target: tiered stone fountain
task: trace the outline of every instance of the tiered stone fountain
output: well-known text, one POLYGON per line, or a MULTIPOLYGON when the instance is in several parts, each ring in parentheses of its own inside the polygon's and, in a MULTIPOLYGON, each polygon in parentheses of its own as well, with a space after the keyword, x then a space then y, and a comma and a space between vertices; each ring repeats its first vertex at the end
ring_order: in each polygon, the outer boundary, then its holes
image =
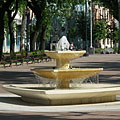
POLYGON ((80 85, 80 88, 72 89, 70 86, 70 80, 75 79, 81 80, 78 78, 87 78, 97 74, 103 70, 103 68, 91 68, 87 69, 83 68, 69 68, 69 61, 72 59, 78 58, 84 54, 86 52, 84 51, 46 51, 45 54, 52 58, 56 59, 56 68, 54 69, 43 69, 35 68, 37 69, 32 69, 30 70, 39 76, 51 79, 54 79, 56 82, 56 86, 55 88, 47 87, 43 87, 42 85, 30 84, 17 84, 4 85, 3 87, 10 92, 11 92, 20 96, 21 96, 22 99, 28 102, 37 103, 45 105, 58 105, 73 104, 92 103, 100 102, 115 101, 116 99, 116 94, 119 94, 120 92, 120 87, 112 85, 90 84, 85 84, 80 85))
POLYGON ((87 78, 89 77, 97 74, 103 70, 102 68, 92 69, 82 69, 74 68, 70 69, 69 65, 70 65, 69 63, 71 59, 73 59, 78 58, 84 54, 85 54, 85 51, 46 51, 45 54, 50 57, 56 59, 56 69, 32 69, 33 72, 38 75, 43 77, 51 79, 55 79, 56 81, 56 88, 59 89, 69 89, 70 87, 70 80, 75 79, 83 78, 87 78))

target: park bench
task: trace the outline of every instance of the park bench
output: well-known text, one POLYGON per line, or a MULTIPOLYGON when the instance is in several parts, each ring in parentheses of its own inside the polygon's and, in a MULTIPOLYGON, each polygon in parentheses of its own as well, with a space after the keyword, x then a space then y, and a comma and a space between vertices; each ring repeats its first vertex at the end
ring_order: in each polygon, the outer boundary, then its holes
POLYGON ((23 63, 25 63, 29 64, 29 62, 34 63, 47 62, 51 60, 52 59, 44 54, 40 55, 42 54, 34 54, 31 52, 29 52, 27 58, 26 55, 24 55, 20 53, 16 53, 16 54, 11 56, 10 54, 3 54, 3 56, 0 62, 0 64, 4 66, 5 69, 6 65, 9 65, 11 68, 12 64, 14 64, 17 66, 19 65, 23 65, 23 63))
POLYGON ((21 63, 22 66, 24 64, 22 63, 27 63, 28 64, 31 60, 33 63, 33 59, 30 52, 29 54, 28 52, 28 57, 25 55, 20 54, 22 53, 18 53, 16 54, 17 58, 17 61, 21 63))
POLYGON ((0 62, 0 65, 1 63, 4 67, 5 69, 6 65, 7 65, 11 66, 14 62, 16 66, 17 65, 17 61, 15 56, 13 57, 12 58, 10 54, 3 54, 2 58, 0 62))
POLYGON ((33 58, 33 63, 37 63, 36 62, 38 63, 41 62, 41 56, 39 55, 34 55, 33 58))
POLYGON ((107 48, 105 49, 100 53, 105 54, 113 54, 114 52, 115 51, 111 48, 107 48))
POLYGON ((8 63, 4 60, 4 56, 2 54, 2 60, 1 58, 0 64, 4 66, 5 69, 5 65, 8 63))

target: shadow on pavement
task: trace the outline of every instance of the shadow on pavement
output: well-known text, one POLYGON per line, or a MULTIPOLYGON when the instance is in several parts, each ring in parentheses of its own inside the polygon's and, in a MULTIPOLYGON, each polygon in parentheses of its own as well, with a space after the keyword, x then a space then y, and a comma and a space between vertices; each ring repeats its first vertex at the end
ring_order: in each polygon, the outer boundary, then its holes
POLYGON ((107 112, 107 115, 105 111, 104 114, 89 112, 70 112, 68 113, 0 113, 0 120, 119 120, 120 116, 119 114, 111 113, 113 114, 109 113, 109 115, 107 112))
POLYGON ((0 83, 11 84, 12 83, 16 84, 19 83, 17 84, 22 83, 20 84, 25 83, 32 83, 36 82, 35 79, 34 74, 31 72, 22 72, 8 71, 0 71, 0 83))
MULTIPOLYGON (((0 103, 6 103, 16 105, 29 106, 38 106, 40 105, 36 104, 29 103, 22 101, 20 97, 19 96, 17 97, 0 97, 0 103)), ((1 119, 0 118, 0 120, 1 120, 1 119)))
POLYGON ((74 64, 78 64, 72 67, 88 68, 103 68, 105 72, 106 71, 120 71, 120 64, 119 66, 120 62, 77 62, 74 64))

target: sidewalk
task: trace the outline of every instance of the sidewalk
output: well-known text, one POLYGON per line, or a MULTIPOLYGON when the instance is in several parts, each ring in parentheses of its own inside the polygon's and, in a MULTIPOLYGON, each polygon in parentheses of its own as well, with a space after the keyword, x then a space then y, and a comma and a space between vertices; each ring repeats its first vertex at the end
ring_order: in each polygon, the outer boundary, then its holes
MULTIPOLYGON (((32 68, 40 67, 41 68, 50 68, 55 67, 55 61, 51 61, 53 62, 44 63, 40 63, 30 64, 29 65, 25 64, 22 66, 14 66, 5 68, 5 69, 0 66, 0 116, 0 120, 19 120, 23 119, 28 120, 42 120, 40 119, 47 120, 97 120, 120 120, 120 103, 119 101, 111 103, 93 104, 83 105, 79 105, 59 106, 39 106, 35 105, 33 106, 20 100, 19 97, 9 93, 5 91, 2 87, 3 84, 18 83, 35 83, 39 82, 35 80, 34 75, 30 70, 32 68)), ((115 54, 113 55, 105 54, 107 55, 91 55, 88 57, 84 57, 74 60, 71 61, 72 67, 91 68, 89 67, 95 68, 93 67, 97 68, 101 67, 104 68, 104 71, 100 73, 100 82, 103 83, 109 83, 120 84, 120 55, 115 54)))

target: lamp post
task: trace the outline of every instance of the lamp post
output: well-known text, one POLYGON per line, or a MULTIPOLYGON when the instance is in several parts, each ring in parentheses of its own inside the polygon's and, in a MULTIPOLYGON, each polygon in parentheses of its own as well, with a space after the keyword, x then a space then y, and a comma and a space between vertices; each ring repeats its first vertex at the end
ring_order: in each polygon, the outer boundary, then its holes
POLYGON ((92 39, 92 28, 93 22, 92 17, 93 13, 92 8, 92 0, 89 0, 90 4, 90 49, 89 50, 90 54, 94 54, 94 50, 92 42, 93 42, 92 39))
POLYGON ((92 0, 88 0, 90 1, 90 48, 93 48, 92 43, 92 0))
POLYGON ((119 41, 118 46, 118 54, 120 54, 120 0, 118 0, 118 8, 119 20, 119 40, 118 43, 119 41))
POLYGON ((87 24, 87 6, 88 8, 87 4, 87 0, 85 0, 85 42, 86 54, 85 56, 88 56, 89 55, 88 50, 88 38, 87 35, 88 37, 87 24))

